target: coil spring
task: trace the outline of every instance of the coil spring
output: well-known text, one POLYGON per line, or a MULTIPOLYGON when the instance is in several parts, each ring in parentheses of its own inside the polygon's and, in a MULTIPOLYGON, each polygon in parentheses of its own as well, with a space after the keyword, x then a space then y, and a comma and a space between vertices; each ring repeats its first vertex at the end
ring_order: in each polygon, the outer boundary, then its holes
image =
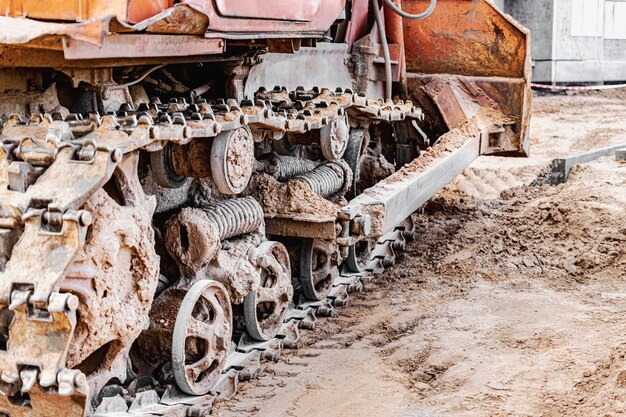
POLYGON ((344 191, 346 183, 350 184, 351 178, 351 170, 344 161, 339 160, 335 161, 328 161, 320 165, 311 171, 296 177, 294 179, 305 183, 310 187, 313 192, 323 197, 328 197, 341 191, 344 191))
POLYGON ((261 170, 271 175, 280 182, 285 181, 314 170, 318 164, 314 162, 306 159, 290 156, 274 155, 271 159, 267 161, 262 165, 261 170))
POLYGON ((236 198, 215 204, 202 207, 203 210, 218 229, 221 240, 256 231, 263 222, 264 217, 262 208, 257 201, 250 197, 236 198))

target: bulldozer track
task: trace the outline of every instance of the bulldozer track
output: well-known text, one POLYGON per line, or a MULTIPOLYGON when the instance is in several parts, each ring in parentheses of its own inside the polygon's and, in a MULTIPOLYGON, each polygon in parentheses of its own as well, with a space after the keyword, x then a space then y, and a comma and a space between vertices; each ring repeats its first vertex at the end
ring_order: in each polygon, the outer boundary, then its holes
MULTIPOLYGON (((314 89, 310 90, 276 88, 270 91, 258 91, 255 100, 239 101, 229 100, 186 102, 183 98, 164 103, 157 99, 133 109, 123 107, 118 113, 101 116, 96 114, 37 114, 25 119, 17 115, 12 116, 3 124, 0 151, 0 183, 6 185, 0 193, 0 248, 11 248, 6 269, 0 272, 0 307, 15 314, 13 326, 17 325, 24 335, 18 340, 14 340, 0 352, 3 385, 19 383, 22 393, 31 393, 27 403, 36 411, 51 397, 67 399, 56 403, 64 415, 79 416, 89 409, 90 398, 85 377, 80 371, 64 368, 65 356, 77 322, 78 297, 58 291, 58 284, 83 244, 93 216, 82 208, 87 199, 111 178, 115 169, 125 157, 139 150, 154 152, 161 150, 168 143, 183 145, 195 140, 217 136, 222 132, 248 127, 277 139, 285 133, 302 133, 319 129, 347 115, 353 120, 383 121, 390 122, 422 118, 422 112, 409 101, 375 101, 347 90, 314 89), (49 336, 53 331, 56 336, 53 342, 49 336)), ((94 416, 199 416, 209 413, 213 400, 234 395, 238 381, 254 378, 258 375, 261 360, 275 360, 282 349, 298 348, 300 344, 300 330, 313 329, 319 316, 333 316, 334 308, 347 305, 350 292, 361 291, 366 282, 395 262, 395 253, 403 248, 413 232, 400 227, 378 240, 371 253, 370 261, 363 272, 353 273, 344 268, 334 281, 329 296, 323 301, 301 303, 291 307, 277 337, 267 342, 256 342, 244 333, 236 345, 231 346, 227 362, 217 386, 210 395, 194 396, 184 394, 173 385, 164 387, 141 377, 126 386, 114 386, 101 393, 99 404, 93 412, 94 416)), ((0 405, 10 413, 26 404, 7 400, 10 390, 4 387, 0 405)))
POLYGON ((277 361, 283 349, 300 349, 302 332, 314 329, 321 317, 332 318, 335 314, 335 309, 345 307, 348 303, 350 293, 364 291, 367 282, 384 271, 383 262, 393 264, 398 251, 392 248, 403 246, 407 240, 405 230, 400 228, 382 237, 377 243, 365 272, 351 273, 345 270, 335 280, 329 296, 323 301, 301 303, 290 308, 281 331, 275 339, 265 342, 257 342, 244 335, 238 344, 232 347, 223 373, 218 383, 210 394, 202 396, 192 396, 182 393, 174 386, 170 385, 166 387, 136 386, 110 397, 105 397, 99 407, 95 410, 94 417, 167 416, 196 416, 209 415, 213 401, 232 398, 236 393, 238 382, 258 378, 263 361, 277 361), (134 398, 129 401, 129 393, 134 398))

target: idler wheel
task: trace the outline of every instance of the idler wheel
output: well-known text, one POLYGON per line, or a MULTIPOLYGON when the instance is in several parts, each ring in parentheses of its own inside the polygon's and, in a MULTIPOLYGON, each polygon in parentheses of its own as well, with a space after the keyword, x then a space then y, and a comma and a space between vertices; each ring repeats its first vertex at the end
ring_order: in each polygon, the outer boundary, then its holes
POLYGON ((301 249, 300 258, 300 272, 299 277, 303 293, 307 299, 314 300, 322 300, 326 298, 332 286, 334 280, 338 275, 338 267, 337 254, 334 245, 330 242, 319 239, 304 239, 301 249))
POLYGON ((172 366, 176 382, 180 389, 186 393, 194 395, 203 395, 210 391, 216 384, 225 364, 232 336, 232 310, 229 296, 227 291, 221 283, 211 280, 202 280, 195 283, 186 294, 178 311, 174 328, 172 344, 172 366))
POLYGON ((293 295, 293 288, 291 284, 291 270, 288 252, 282 244, 277 242, 264 242, 257 248, 250 250, 249 255, 252 263, 260 268, 260 287, 255 291, 248 293, 244 299, 244 318, 246 329, 251 337, 257 340, 266 341, 275 337, 281 328, 291 300, 293 295))
POLYGON ((254 143, 252 133, 246 126, 232 131, 221 132, 212 142, 210 165, 212 177, 219 191, 224 194, 229 195, 235 195, 240 193, 246 188, 255 168, 256 161, 254 155, 254 143))
POLYGON ((344 154, 347 148, 349 139, 349 128, 345 118, 341 118, 332 121, 332 122, 325 126, 320 131, 320 143, 323 155, 326 159, 331 160, 340 159, 344 154))

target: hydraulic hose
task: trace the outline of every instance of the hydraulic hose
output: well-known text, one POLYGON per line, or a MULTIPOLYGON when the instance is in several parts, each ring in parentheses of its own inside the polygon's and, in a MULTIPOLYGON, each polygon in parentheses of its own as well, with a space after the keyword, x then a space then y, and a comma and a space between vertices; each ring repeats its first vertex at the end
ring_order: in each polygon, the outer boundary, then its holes
POLYGON ((142 81, 152 73, 157 70, 166 66, 166 64, 161 64, 155 66, 151 68, 142 75, 137 79, 117 86, 118 88, 129 87, 138 83, 142 81))
MULTIPOLYGON (((392 73, 390 53, 385 29, 380 11, 378 0, 371 0, 375 19, 377 25, 379 30, 379 37, 381 38, 381 42, 385 66, 385 99, 392 99, 392 73)), ((431 15, 435 8, 438 0, 431 0, 428 8, 423 12, 415 15, 407 13, 394 4, 392 0, 385 0, 385 3, 397 14, 404 18, 412 20, 418 20, 426 18, 431 15)))
POLYGON ((391 61, 388 42, 385 28, 380 11, 378 0, 371 0, 374 15, 376 23, 378 27, 380 40, 382 45, 385 67, 385 99, 392 99, 392 74, 391 61))
POLYGON ((417 14, 410 14, 404 11, 395 4, 394 4, 392 0, 385 0, 385 3, 397 14, 404 18, 411 20, 418 20, 426 18, 431 15, 435 8, 438 0, 431 0, 428 8, 424 12, 417 14))

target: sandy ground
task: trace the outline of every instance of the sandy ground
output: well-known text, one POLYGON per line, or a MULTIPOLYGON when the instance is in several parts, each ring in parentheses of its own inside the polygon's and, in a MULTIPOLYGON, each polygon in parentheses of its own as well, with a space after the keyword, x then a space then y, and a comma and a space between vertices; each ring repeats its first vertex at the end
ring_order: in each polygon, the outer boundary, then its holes
POLYGON ((614 143, 626 143, 626 101, 617 95, 542 96, 535 99, 531 135, 533 154, 529 159, 481 158, 415 216, 420 233, 396 266, 374 280, 365 293, 352 295, 349 306, 340 310, 340 317, 324 321, 315 332, 306 334, 305 348, 285 354, 278 363, 268 364, 258 380, 243 384, 236 398, 216 405, 214 415, 226 417, 243 416, 351 417, 372 416, 410 417, 443 416, 614 416, 626 414, 626 221, 626 165, 607 158, 576 168, 567 184, 558 187, 529 185, 552 158, 614 143))

